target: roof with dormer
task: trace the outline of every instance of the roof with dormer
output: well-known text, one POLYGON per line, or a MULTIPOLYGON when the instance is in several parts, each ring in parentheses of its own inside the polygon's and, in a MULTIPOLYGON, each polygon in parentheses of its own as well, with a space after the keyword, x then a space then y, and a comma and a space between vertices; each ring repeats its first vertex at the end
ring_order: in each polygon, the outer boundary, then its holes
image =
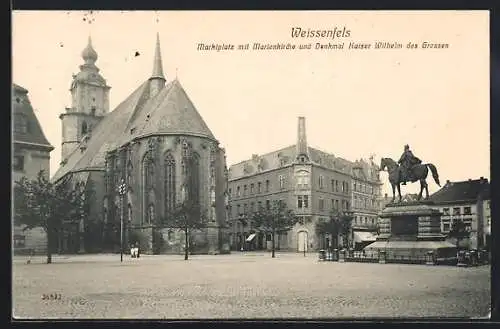
MULTIPOLYGON (((23 132, 17 131, 13 129, 13 142, 27 143, 29 144, 36 145, 52 150, 53 146, 48 141, 36 116, 28 95, 28 90, 16 84, 13 84, 12 107, 13 115, 22 115, 26 121, 26 130, 23 132)), ((12 122, 12 123, 16 122, 14 116, 12 122)))
MULTIPOLYGON (((137 139, 155 135, 186 135, 202 137, 216 141, 216 139, 206 124, 177 78, 163 86, 157 93, 153 91, 152 84, 157 85, 159 78, 164 84, 165 78, 157 70, 162 67, 158 62, 159 51, 156 51, 153 76, 144 82, 129 96, 94 127, 90 135, 85 136, 77 147, 66 159, 62 159, 62 164, 52 179, 57 181, 69 173, 88 170, 104 170, 106 154, 137 139)), ((157 40, 157 50, 160 45, 157 40)))
MULTIPOLYGON (((234 180, 258 173, 277 169, 283 166, 291 164, 296 160, 297 154, 297 149, 296 145, 292 145, 263 155, 253 155, 252 158, 230 166, 229 171, 229 179, 234 180)), ((354 163, 345 159, 309 146, 308 147, 309 155, 312 164, 318 165, 348 175, 353 175, 353 171, 354 163)))
POLYGON ((486 178, 481 177, 480 179, 454 182, 448 181, 446 183, 442 188, 430 196, 430 199, 436 203, 449 203, 469 201, 470 202, 476 202, 479 198, 486 199, 490 199, 490 184, 486 178))

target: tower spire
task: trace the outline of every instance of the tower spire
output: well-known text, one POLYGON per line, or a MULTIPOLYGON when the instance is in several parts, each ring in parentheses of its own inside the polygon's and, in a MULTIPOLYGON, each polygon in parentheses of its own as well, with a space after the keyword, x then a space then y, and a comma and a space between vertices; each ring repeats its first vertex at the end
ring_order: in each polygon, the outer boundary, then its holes
POLYGON ((296 144, 297 152, 297 159, 300 159, 309 160, 309 156, 307 140, 306 136, 305 117, 301 116, 298 119, 298 124, 297 145, 296 144))
POLYGON ((82 52, 82 57, 87 65, 94 65, 98 57, 97 53, 94 49, 92 45, 92 40, 90 35, 89 33, 88 42, 88 43, 86 47, 82 52))
POLYGON ((162 62, 160 44, 159 34, 157 31, 157 34, 155 52, 153 67, 153 72, 151 78, 152 79, 161 79, 165 80, 165 77, 163 73, 163 69, 162 62))

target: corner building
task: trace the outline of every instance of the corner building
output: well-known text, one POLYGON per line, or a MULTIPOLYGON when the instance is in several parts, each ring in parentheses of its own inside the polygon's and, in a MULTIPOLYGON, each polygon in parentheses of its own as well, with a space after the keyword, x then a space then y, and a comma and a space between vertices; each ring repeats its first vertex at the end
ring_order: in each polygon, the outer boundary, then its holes
MULTIPOLYGON (((229 186, 230 204, 229 208, 230 232, 230 242, 232 250, 258 250, 269 249, 271 245, 271 236, 257 230, 250 221, 243 225, 241 219, 246 219, 251 212, 275 200, 281 200, 299 216, 303 217, 305 225, 298 224, 289 231, 277 234, 276 245, 277 249, 304 252, 326 247, 329 243, 327 237, 316 236, 315 225, 320 218, 327 219, 332 209, 352 213, 352 188, 355 179, 370 187, 369 191, 376 197, 380 194, 380 181, 378 175, 378 167, 372 162, 358 170, 367 170, 367 175, 355 176, 356 164, 344 159, 308 146, 306 132, 305 117, 298 117, 297 144, 263 155, 254 155, 250 159, 229 167, 229 186)), ((370 208, 370 216, 379 212, 370 208)), ((381 203, 375 202, 373 208, 381 203)), ((365 211, 360 205, 359 211, 365 211)))
POLYGON ((184 235, 179 230, 168 226, 168 213, 185 198, 190 198, 199 204, 206 215, 206 228, 190 235, 190 250, 201 253, 219 253, 224 248, 225 240, 227 174, 225 152, 204 121, 178 80, 167 82, 163 72, 159 38, 158 34, 152 75, 145 81, 112 111, 108 113, 110 88, 95 65, 97 54, 90 41, 82 54, 84 62, 71 84, 72 104, 61 117, 63 129, 62 156, 61 166, 52 179, 56 182, 68 181, 75 185, 79 184, 93 192, 89 200, 91 213, 77 222, 67 222, 64 230, 60 233, 58 246, 59 252, 94 252, 112 250, 119 250, 121 215, 124 223, 125 250, 130 242, 138 242, 145 253, 178 253, 184 251, 184 235), (126 184, 126 193, 121 199, 118 193, 118 186, 123 178, 126 184))

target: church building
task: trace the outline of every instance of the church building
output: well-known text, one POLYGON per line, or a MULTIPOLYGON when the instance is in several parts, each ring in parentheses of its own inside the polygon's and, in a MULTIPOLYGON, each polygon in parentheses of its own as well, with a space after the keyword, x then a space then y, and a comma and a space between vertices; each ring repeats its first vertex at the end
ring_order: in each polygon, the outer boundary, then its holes
POLYGON ((189 238, 191 251, 202 253, 220 253, 228 249, 225 228, 227 221, 226 207, 227 173, 225 152, 204 121, 177 78, 168 82, 163 71, 159 35, 157 37, 152 74, 112 111, 109 111, 110 88, 95 63, 98 57, 90 39, 82 54, 84 62, 80 67, 80 72, 74 76, 70 89, 73 104, 60 115, 62 123, 62 155, 60 167, 53 177, 53 181, 58 183, 69 182, 74 186, 86 187, 89 214, 82 217, 78 223, 68 222, 59 235, 58 252, 93 252, 119 250, 120 242, 120 223, 123 218, 125 246, 138 242, 144 253, 178 253, 184 250, 184 236, 180 230, 169 226, 169 215, 178 204, 187 199, 198 203, 203 213, 204 228, 194 232, 189 238), (117 189, 123 179, 126 186, 125 194, 120 196, 117 189))

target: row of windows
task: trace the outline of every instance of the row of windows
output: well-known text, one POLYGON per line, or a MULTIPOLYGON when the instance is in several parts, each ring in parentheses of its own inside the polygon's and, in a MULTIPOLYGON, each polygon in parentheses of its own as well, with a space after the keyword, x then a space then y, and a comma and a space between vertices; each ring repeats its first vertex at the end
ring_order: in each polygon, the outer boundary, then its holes
POLYGON ((373 186, 366 184, 358 183, 354 182, 353 185, 353 190, 357 192, 361 192, 369 194, 377 194, 378 190, 378 189, 373 187, 373 186))
MULTIPOLYGON (((241 185, 236 187, 236 197, 258 194, 263 192, 263 186, 261 182, 258 182, 256 185, 252 183, 248 185, 246 183, 241 189, 241 185)), ((302 189, 306 189, 310 187, 310 177, 308 172, 302 171, 296 174, 297 188, 302 189)), ((341 182, 337 180, 331 179, 331 192, 341 192, 347 194, 349 191, 349 186, 348 182, 343 181, 341 182)), ((285 189, 286 185, 286 180, 284 175, 278 175, 279 190, 285 189)), ((270 186, 271 188, 270 180, 265 180, 265 193, 270 192, 270 186)), ((322 189, 324 188, 324 176, 319 176, 319 188, 322 189)), ((232 196, 233 191, 230 187, 228 193, 232 196)))
MULTIPOLYGON (((463 207, 463 214, 462 212, 462 207, 456 207, 452 208, 452 213, 454 216, 464 214, 462 215, 471 215, 472 213, 470 205, 465 207, 463 207)), ((450 208, 443 208, 443 215, 448 216, 450 215, 450 208)))
MULTIPOLYGON (((446 219, 442 220, 442 232, 444 232, 446 233, 450 231, 453 221, 449 219, 446 219)), ((465 228, 467 231, 471 231, 472 227, 472 220, 468 219, 466 219, 462 222, 464 222, 465 228)))
POLYGON ((371 217, 358 216, 355 216, 354 219, 354 224, 376 225, 376 219, 373 217, 369 218, 371 217))
POLYGON ((365 198, 356 196, 354 196, 354 207, 360 209, 360 208, 369 209, 378 208, 380 203, 380 202, 374 199, 365 198))
MULTIPOLYGON (((330 209, 335 210, 349 210, 349 202, 346 200, 340 200, 332 199, 330 201, 330 209)), ((318 205, 319 211, 324 211, 326 207, 324 199, 320 198, 319 201, 318 205)))
MULTIPOLYGON (((258 182, 256 186, 254 183, 253 183, 249 185, 245 184, 244 186, 243 184, 243 194, 240 186, 236 186, 236 197, 251 195, 258 194, 263 192, 263 187, 261 182, 258 182)), ((265 192, 269 192, 270 190, 270 181, 266 179, 265 184, 265 192)), ((280 188, 284 188, 284 180, 283 176, 280 176, 280 188)), ((230 196, 232 196, 232 188, 228 188, 230 189, 228 191, 230 196)))
MULTIPOLYGON (((341 182, 337 180, 331 178, 330 183, 330 191, 333 192, 341 192, 346 194, 349 193, 349 186, 348 182, 344 181, 341 182)), ((319 189, 324 189, 325 187, 324 180, 324 176, 320 175, 318 178, 318 185, 319 189)))
MULTIPOLYGON (((176 162, 172 154, 169 151, 165 156, 163 170, 163 175, 148 152, 144 158, 141 169, 142 175, 142 197, 144 208, 144 213, 142 217, 145 223, 154 223, 156 216, 156 203, 155 188, 159 179, 163 178, 163 191, 164 217, 167 218, 176 205, 176 188, 177 184, 176 179, 176 173, 177 167, 176 162)), ((199 201, 200 168, 199 155, 195 152, 188 154, 184 154, 180 165, 181 173, 183 178, 181 186, 181 196, 183 200, 188 199, 196 203, 200 202, 199 201)), ((120 163, 126 163, 124 158, 119 162, 115 159, 111 165, 113 172, 109 173, 106 180, 107 184, 107 190, 116 189, 121 177, 127 177, 127 183, 131 184, 129 171, 125 176, 125 168, 120 168, 120 163)))
MULTIPOLYGON (((261 208, 263 205, 262 200, 257 202, 253 202, 241 204, 236 205, 234 209, 236 210, 235 216, 239 216, 245 214, 253 212, 261 208)), ((349 202, 346 200, 339 200, 331 199, 330 208, 333 210, 349 210, 349 202)), ((297 195, 297 209, 310 209, 310 200, 309 195, 297 195)), ((325 200, 320 198, 318 206, 320 211, 325 211, 325 200)), ((266 200, 265 203, 266 208, 269 209, 271 202, 270 200, 266 200)), ((233 214, 233 206, 229 206, 229 212, 232 217, 233 214)), ((281 200, 282 203, 286 201, 281 200)))
MULTIPOLYGON (((254 202, 250 202, 249 204, 245 203, 241 205, 239 204, 234 207, 234 210, 236 210, 236 214, 233 214, 233 206, 229 205, 229 211, 230 217, 236 217, 247 214, 251 213, 260 209, 265 205, 266 209, 270 209, 271 205, 271 200, 266 200, 264 204, 262 201, 254 202)), ((280 200, 280 202, 285 202, 284 200, 280 200)))

